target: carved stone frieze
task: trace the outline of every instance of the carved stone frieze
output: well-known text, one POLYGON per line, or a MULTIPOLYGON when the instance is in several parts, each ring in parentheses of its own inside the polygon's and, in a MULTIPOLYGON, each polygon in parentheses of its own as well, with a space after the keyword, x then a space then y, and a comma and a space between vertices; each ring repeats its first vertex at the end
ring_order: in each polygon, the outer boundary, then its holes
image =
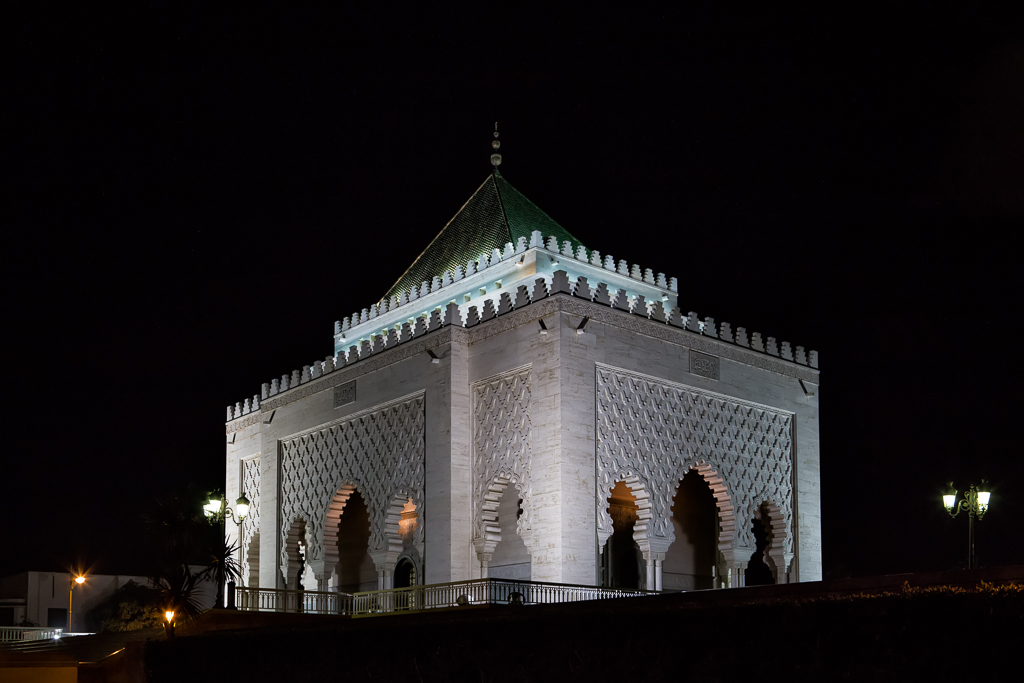
MULTIPOLYGON (((464 333, 464 330, 446 327, 419 339, 400 344, 392 349, 387 349, 371 357, 346 366, 319 379, 311 381, 261 402, 259 412, 226 423, 226 433, 237 431, 247 425, 257 423, 262 415, 278 408, 329 389, 392 364, 399 362, 451 342, 453 333, 464 333)), ((464 337, 457 340, 462 341, 464 337)))
POLYGON ((242 461, 241 492, 250 502, 249 512, 242 522, 241 536, 242 576, 249 577, 249 545, 260 526, 260 482, 261 478, 260 465, 261 460, 259 454, 242 461))
POLYGON ((612 523, 605 500, 616 481, 639 477, 650 495, 652 516, 646 533, 653 539, 672 539, 670 509, 679 482, 689 469, 710 467, 720 476, 725 489, 718 496, 727 494, 736 513, 735 536, 729 541, 739 547, 755 547, 750 525, 756 508, 767 500, 775 504, 783 515, 785 532, 784 549, 789 554, 793 546, 792 413, 617 368, 597 364, 598 489, 599 536, 611 535, 612 523))
POLYGON ((666 341, 782 375, 817 383, 821 381, 818 371, 760 353, 723 341, 589 301, 559 294, 553 295, 534 303, 466 330, 458 330, 467 333, 469 343, 474 343, 528 323, 561 310, 628 331, 666 341))
POLYGON ((666 341, 782 375, 818 384, 820 380, 818 371, 710 337, 675 327, 668 324, 563 294, 555 294, 469 328, 447 326, 414 340, 384 350, 379 353, 261 402, 258 412, 226 422, 226 433, 230 434, 259 422, 262 414, 424 352, 451 342, 475 343, 558 311, 564 311, 625 330, 666 341))
MULTIPOLYGON (((425 435, 424 392, 420 392, 354 414, 281 440, 281 551, 282 571, 287 575, 289 529, 295 519, 305 519, 309 561, 324 559, 324 530, 329 509, 335 494, 346 487, 353 487, 363 495, 370 517, 370 551, 386 551, 396 544, 400 547, 399 522, 403 505, 411 498, 421 519, 425 519, 424 475, 425 465, 425 435)), ((416 544, 422 547, 423 524, 414 533, 416 544)))
POLYGON ((530 449, 531 425, 530 414, 532 365, 528 364, 505 373, 479 381, 473 385, 474 447, 474 528, 480 552, 491 552, 501 536, 497 516, 498 501, 506 486, 514 485, 522 501, 522 513, 517 524, 518 533, 529 542, 531 485, 530 477, 532 454, 530 449), (487 543, 489 537, 494 543, 487 543))

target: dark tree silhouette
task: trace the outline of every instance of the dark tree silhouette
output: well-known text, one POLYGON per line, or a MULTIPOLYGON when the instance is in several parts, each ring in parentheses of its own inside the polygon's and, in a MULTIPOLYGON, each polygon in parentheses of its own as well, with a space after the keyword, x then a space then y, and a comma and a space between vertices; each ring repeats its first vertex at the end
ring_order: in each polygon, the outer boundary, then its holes
MULTIPOLYGON (((191 621, 202 611, 198 596, 199 585, 207 578, 216 582, 218 589, 216 605, 222 604, 224 582, 240 577, 240 567, 234 556, 239 546, 225 542, 222 524, 208 522, 202 510, 202 502, 206 495, 191 483, 182 490, 171 492, 155 499, 151 508, 143 517, 151 548, 152 560, 150 573, 156 586, 161 590, 164 611, 174 611, 174 620, 191 621), (194 566, 203 567, 198 571, 192 571, 194 566)), ((165 620, 165 628, 169 639, 174 637, 174 622, 165 620)))

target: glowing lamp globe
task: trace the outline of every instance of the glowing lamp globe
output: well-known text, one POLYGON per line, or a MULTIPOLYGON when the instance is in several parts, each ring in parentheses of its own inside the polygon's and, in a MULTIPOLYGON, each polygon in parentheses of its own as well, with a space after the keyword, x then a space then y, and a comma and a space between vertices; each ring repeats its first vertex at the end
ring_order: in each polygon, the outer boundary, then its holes
POLYGON ((221 500, 219 495, 215 494, 211 494, 204 505, 204 510, 207 516, 212 516, 218 513, 221 507, 221 500))
POLYGON ((979 515, 983 515, 988 509, 991 495, 989 491, 979 491, 977 495, 979 515))
POLYGON ((244 519, 248 515, 250 504, 247 498, 243 495, 236 500, 236 510, 238 515, 240 519, 244 519))
POLYGON ((75 582, 80 585, 84 583, 85 579, 85 577, 83 576, 79 576, 75 578, 75 582))

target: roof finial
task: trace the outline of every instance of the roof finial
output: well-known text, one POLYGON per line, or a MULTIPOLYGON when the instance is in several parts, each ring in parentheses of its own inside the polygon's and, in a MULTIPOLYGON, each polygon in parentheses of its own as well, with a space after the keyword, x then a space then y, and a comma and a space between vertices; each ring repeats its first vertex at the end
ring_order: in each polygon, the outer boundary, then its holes
MULTIPOLYGON (((499 135, 497 129, 499 123, 495 122, 494 139, 492 142, 492 148, 497 151, 500 147, 500 141, 497 139, 499 135)), ((492 164, 495 168, 495 173, 497 170, 497 166, 501 164, 502 158, 501 154, 495 152, 490 159, 492 164)))

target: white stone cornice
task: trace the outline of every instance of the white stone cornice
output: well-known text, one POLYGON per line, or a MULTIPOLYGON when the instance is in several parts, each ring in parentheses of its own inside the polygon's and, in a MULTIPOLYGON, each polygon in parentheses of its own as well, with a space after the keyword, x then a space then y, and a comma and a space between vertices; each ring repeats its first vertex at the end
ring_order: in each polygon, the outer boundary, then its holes
POLYGON ((281 393, 260 404, 260 413, 253 413, 226 423, 226 433, 230 434, 260 421, 261 416, 283 406, 321 392, 380 369, 451 342, 455 333, 457 341, 465 341, 465 330, 449 327, 445 327, 415 340, 401 344, 393 348, 386 349, 371 357, 335 371, 319 379, 311 381, 281 393))
POLYGON ((557 293, 469 328, 447 326, 380 352, 276 395, 260 403, 259 410, 226 423, 226 433, 231 434, 259 422, 262 415, 293 402, 451 342, 475 343, 560 311, 581 316, 588 316, 591 320, 778 374, 820 385, 820 370, 661 322, 562 293, 557 293))
POLYGON ((470 343, 474 343, 559 311, 582 316, 589 316, 591 320, 614 326, 621 329, 673 343, 778 374, 815 383, 820 383, 820 371, 742 347, 627 312, 562 294, 555 294, 535 303, 463 331, 468 333, 470 343))

